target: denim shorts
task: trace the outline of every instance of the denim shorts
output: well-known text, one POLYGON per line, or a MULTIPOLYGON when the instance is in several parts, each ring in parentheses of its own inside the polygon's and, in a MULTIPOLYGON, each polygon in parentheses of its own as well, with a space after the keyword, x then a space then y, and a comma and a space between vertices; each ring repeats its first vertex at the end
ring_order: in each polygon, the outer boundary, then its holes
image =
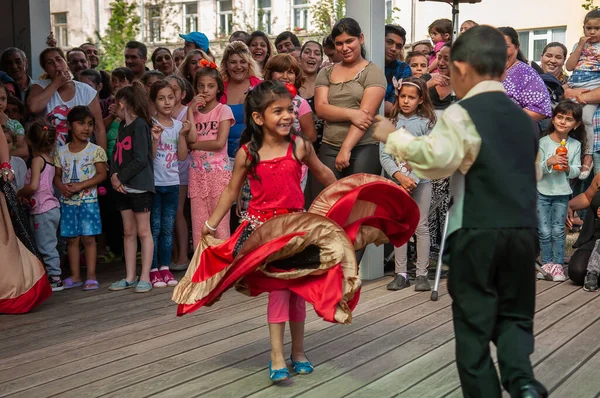
POLYGON ((63 237, 70 238, 82 236, 94 236, 102 233, 102 225, 100 215, 99 205, 97 201, 95 202, 84 202, 78 205, 65 204, 61 203, 60 235, 63 237))

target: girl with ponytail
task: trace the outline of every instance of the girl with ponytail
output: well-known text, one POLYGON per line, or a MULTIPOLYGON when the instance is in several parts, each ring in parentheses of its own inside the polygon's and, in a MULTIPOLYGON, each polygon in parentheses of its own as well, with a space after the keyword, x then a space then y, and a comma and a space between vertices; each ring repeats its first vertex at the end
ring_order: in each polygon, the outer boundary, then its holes
POLYGON ((32 150, 33 157, 31 161, 31 167, 27 172, 25 179, 26 185, 18 192, 18 196, 27 199, 29 203, 31 219, 34 230, 34 236, 40 252, 44 261, 52 290, 59 291, 65 289, 61 277, 60 258, 57 249, 58 240, 57 235, 61 214, 59 201, 54 195, 53 180, 55 175, 54 154, 56 147, 57 134, 54 127, 48 126, 41 122, 36 122, 30 128, 26 135, 27 142, 32 150))
POLYGON ((153 122, 149 112, 148 96, 144 87, 140 82, 135 82, 130 86, 122 87, 116 94, 115 99, 117 115, 121 122, 112 160, 111 177, 111 183, 116 193, 115 204, 123 219, 124 233, 124 253, 126 269, 126 277, 110 286, 109 290, 122 290, 135 287, 135 292, 149 292, 152 288, 150 281, 150 271, 153 259, 154 247, 150 224, 150 214, 155 190, 152 151, 152 140, 151 129, 153 122), (142 270, 139 280, 136 275, 136 264, 137 242, 138 236, 141 242, 142 264, 142 270))

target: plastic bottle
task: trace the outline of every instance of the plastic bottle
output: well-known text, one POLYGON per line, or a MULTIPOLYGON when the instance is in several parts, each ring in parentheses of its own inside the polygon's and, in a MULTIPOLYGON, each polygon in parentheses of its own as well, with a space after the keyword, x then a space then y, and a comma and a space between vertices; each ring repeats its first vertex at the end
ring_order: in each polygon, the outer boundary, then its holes
MULTIPOLYGON (((566 140, 562 139, 560 145, 556 150, 555 154, 562 154, 566 155, 568 154, 568 150, 566 147, 566 140)), ((559 171, 564 171, 566 168, 566 166, 562 164, 557 164, 553 166, 553 169, 559 171)))

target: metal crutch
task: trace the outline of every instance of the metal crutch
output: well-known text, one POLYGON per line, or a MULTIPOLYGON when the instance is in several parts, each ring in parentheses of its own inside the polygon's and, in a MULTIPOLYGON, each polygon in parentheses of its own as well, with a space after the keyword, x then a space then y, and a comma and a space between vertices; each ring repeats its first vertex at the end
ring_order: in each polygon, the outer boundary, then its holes
POLYGON ((431 301, 438 301, 438 293, 441 276, 443 259, 442 261, 445 246, 446 236, 448 228, 449 218, 449 212, 447 212, 444 224, 444 228, 442 237, 440 245, 440 249, 438 258, 435 278, 434 287, 431 294, 431 301))

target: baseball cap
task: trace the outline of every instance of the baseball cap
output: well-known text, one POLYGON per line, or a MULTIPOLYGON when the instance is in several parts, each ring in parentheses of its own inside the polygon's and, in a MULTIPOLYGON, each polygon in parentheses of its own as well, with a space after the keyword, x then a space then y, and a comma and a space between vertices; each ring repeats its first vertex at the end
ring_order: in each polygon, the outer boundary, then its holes
POLYGON ((188 34, 180 34, 179 36, 186 41, 194 43, 194 44, 202 49, 202 50, 206 52, 209 48, 209 41, 206 35, 200 32, 191 32, 188 34))

